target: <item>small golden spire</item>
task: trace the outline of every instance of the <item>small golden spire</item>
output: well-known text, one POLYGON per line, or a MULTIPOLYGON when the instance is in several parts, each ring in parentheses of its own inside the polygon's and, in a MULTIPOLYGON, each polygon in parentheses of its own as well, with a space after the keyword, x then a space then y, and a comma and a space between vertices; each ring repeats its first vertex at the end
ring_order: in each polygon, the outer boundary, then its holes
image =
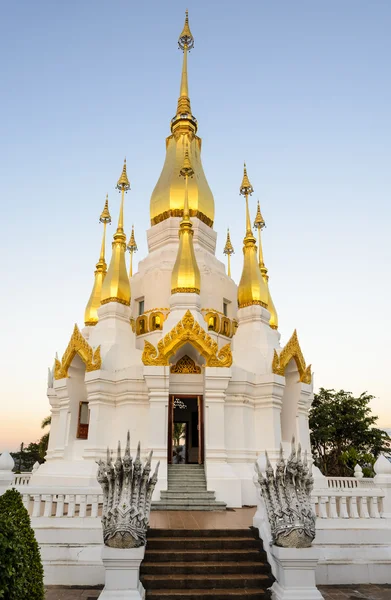
POLYGON ((246 202, 246 234, 243 241, 244 245, 243 249, 244 259, 242 274, 238 289, 238 303, 240 308, 252 305, 260 305, 267 308, 268 295, 268 291, 259 269, 256 256, 257 252, 256 241, 252 231, 248 200, 248 196, 253 193, 253 188, 247 175, 246 164, 244 164, 244 171, 242 183, 240 189, 240 194, 245 196, 246 202))
POLYGON ((126 266, 125 256, 126 248, 126 236, 124 232, 124 195, 130 188, 130 184, 127 176, 126 167, 126 159, 125 159, 121 175, 117 183, 116 187, 121 193, 121 201, 117 229, 113 237, 111 261, 102 287, 101 304, 105 304, 109 302, 118 302, 126 305, 130 305, 130 284, 126 266))
POLYGON ((228 260, 228 276, 231 277, 231 264, 230 262, 231 256, 234 252, 234 249, 231 242, 230 238, 229 227, 227 230, 227 234, 226 243, 223 252, 227 256, 228 260))
POLYGON ((259 200, 258 199, 257 208, 257 212, 256 217, 254 222, 254 226, 258 231, 258 247, 259 251, 258 258, 258 263, 261 275, 266 285, 268 293, 268 309, 270 313, 270 318, 269 322, 270 326, 274 329, 278 329, 278 317, 276 309, 271 296, 268 282, 269 280, 268 271, 266 267, 264 262, 261 238, 261 232, 266 226, 266 224, 261 213, 259 200))
POLYGON ((105 250, 106 228, 107 224, 112 222, 108 206, 108 194, 106 197, 104 208, 100 216, 99 220, 103 225, 103 233, 100 256, 94 274, 94 285, 88 302, 86 307, 84 320, 86 326, 94 326, 98 321, 98 316, 97 311, 101 303, 101 295, 102 287, 107 271, 107 266, 105 260, 105 250))
POLYGON ((179 127, 192 130, 195 133, 197 129, 197 124, 196 120, 192 114, 191 109, 188 86, 187 59, 187 54, 194 46, 194 39, 189 26, 188 12, 186 9, 185 23, 178 40, 178 46, 183 52, 183 61, 181 78, 180 93, 177 106, 177 111, 176 115, 172 121, 171 127, 172 131, 176 130, 179 127))
POLYGON ((134 225, 132 225, 132 230, 127 247, 127 248, 130 253, 130 261, 129 278, 131 278, 133 274, 133 255, 138 249, 135 239, 134 232, 134 225))
POLYGON ((187 148, 186 147, 183 166, 180 171, 180 176, 185 177, 185 192, 183 218, 180 223, 179 234, 179 246, 176 261, 173 270, 171 280, 171 293, 193 293, 200 294, 200 272, 196 260, 193 244, 193 237, 194 233, 192 224, 189 213, 188 190, 188 178, 194 175, 187 148))

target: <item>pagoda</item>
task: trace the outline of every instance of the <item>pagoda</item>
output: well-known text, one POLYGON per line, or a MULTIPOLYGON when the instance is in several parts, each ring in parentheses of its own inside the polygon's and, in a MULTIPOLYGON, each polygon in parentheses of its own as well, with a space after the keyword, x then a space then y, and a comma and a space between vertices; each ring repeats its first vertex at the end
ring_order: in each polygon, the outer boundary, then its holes
MULTIPOLYGON (((169 472, 173 465, 193 466, 205 473, 206 490, 213 490, 217 501, 232 507, 255 504, 254 461, 266 449, 272 462, 277 459, 281 443, 286 448, 293 436, 310 455, 308 411, 312 401, 311 367, 306 365, 295 330, 285 347, 281 347, 277 313, 271 297, 261 241, 265 224, 258 204, 253 230, 251 199, 254 190, 245 164, 242 182, 238 187, 243 225, 243 257, 242 274, 238 286, 216 255, 217 233, 214 229, 215 203, 202 166, 198 123, 192 111, 188 82, 188 55, 194 44, 187 13, 178 43, 183 57, 179 99, 166 142, 166 159, 150 198, 150 227, 147 231, 148 252, 134 271, 133 254, 137 249, 133 230, 127 244, 125 218, 132 205, 131 179, 137 177, 125 161, 117 185, 120 203, 107 267, 106 260, 106 224, 112 221, 113 201, 107 197, 100 220, 103 225, 103 237, 90 298, 85 309, 85 327, 75 325, 67 347, 49 374, 48 393, 52 416, 50 437, 46 461, 31 478, 31 485, 96 486, 97 461, 106 455, 107 448, 115 451, 118 439, 125 440, 129 429, 133 455, 139 442, 146 453, 153 449, 153 460, 161 463, 154 499, 158 501, 169 488, 169 472), (127 265, 127 250, 132 264, 127 265)), ((233 247, 229 233, 224 250, 229 262, 233 247)))

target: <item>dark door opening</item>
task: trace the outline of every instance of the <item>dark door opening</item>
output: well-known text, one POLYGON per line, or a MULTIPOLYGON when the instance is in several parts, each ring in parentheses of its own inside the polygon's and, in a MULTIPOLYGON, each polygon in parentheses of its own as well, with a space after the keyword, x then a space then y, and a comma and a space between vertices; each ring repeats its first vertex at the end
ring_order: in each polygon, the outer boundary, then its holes
POLYGON ((203 409, 202 396, 171 395, 169 401, 168 440, 168 464, 203 464, 204 460, 204 446, 203 409))

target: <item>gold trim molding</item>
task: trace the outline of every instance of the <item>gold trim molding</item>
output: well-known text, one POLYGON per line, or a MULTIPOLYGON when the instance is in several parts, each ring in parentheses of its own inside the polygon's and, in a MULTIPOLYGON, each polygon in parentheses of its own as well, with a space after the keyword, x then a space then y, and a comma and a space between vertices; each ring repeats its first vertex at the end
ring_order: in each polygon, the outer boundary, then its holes
POLYGON ((77 354, 85 364, 87 373, 101 368, 101 364, 100 345, 95 350, 90 346, 81 333, 77 325, 75 324, 71 338, 61 360, 55 359, 54 378, 57 380, 68 377, 68 370, 74 358, 77 354))
POLYGON ((286 367, 293 357, 295 361, 299 372, 300 377, 299 381, 306 384, 310 384, 312 379, 311 369, 311 365, 306 366, 306 363, 299 343, 296 329, 295 329, 290 339, 278 355, 275 349, 272 365, 272 369, 273 373, 284 376, 286 367))
POLYGON ((145 339, 144 344, 142 359, 144 365, 153 366, 169 366, 169 360, 185 343, 190 342, 204 358, 206 367, 230 367, 232 364, 232 354, 230 344, 227 344, 219 350, 218 345, 204 329, 197 323, 188 309, 184 316, 173 329, 164 336, 158 343, 157 348, 145 339))
MULTIPOLYGON (((169 211, 165 211, 156 216, 151 219, 151 226, 155 225, 171 217, 183 217, 183 209, 170 209, 169 211)), ((211 228, 213 228, 213 221, 203 213, 199 210, 189 209, 190 217, 196 217, 207 225, 211 228)))
POLYGON ((201 370, 200 366, 196 365, 195 361, 190 357, 188 355, 184 355, 184 356, 180 358, 176 364, 171 366, 170 372, 177 374, 200 374, 201 370))

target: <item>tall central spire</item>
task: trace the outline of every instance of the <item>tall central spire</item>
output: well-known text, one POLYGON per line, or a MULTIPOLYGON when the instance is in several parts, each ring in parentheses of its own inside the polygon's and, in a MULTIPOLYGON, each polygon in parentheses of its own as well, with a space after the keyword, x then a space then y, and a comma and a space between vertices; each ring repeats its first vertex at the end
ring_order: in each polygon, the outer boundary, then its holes
POLYGON ((186 129, 193 132, 195 134, 197 130, 197 122, 191 111, 191 106, 190 102, 188 84, 187 61, 188 52, 194 47, 194 39, 189 26, 188 12, 186 9, 185 23, 178 40, 178 46, 183 52, 183 59, 180 92, 177 105, 177 111, 175 116, 172 120, 171 127, 172 132, 186 129))
POLYGON ((188 55, 194 46, 194 40, 189 24, 188 12, 186 11, 185 22, 178 40, 178 47, 183 53, 183 60, 179 96, 175 115, 171 120, 171 135, 166 138, 166 159, 160 177, 152 193, 150 203, 150 211, 151 225, 156 225, 172 217, 183 217, 185 179, 178 177, 183 165, 185 149, 187 149, 194 173, 194 177, 188 179, 188 191, 189 213, 192 218, 196 218, 212 228, 214 219, 214 199, 203 170, 201 159, 201 139, 196 135, 198 127, 197 121, 192 112, 189 94, 188 77, 188 55))

